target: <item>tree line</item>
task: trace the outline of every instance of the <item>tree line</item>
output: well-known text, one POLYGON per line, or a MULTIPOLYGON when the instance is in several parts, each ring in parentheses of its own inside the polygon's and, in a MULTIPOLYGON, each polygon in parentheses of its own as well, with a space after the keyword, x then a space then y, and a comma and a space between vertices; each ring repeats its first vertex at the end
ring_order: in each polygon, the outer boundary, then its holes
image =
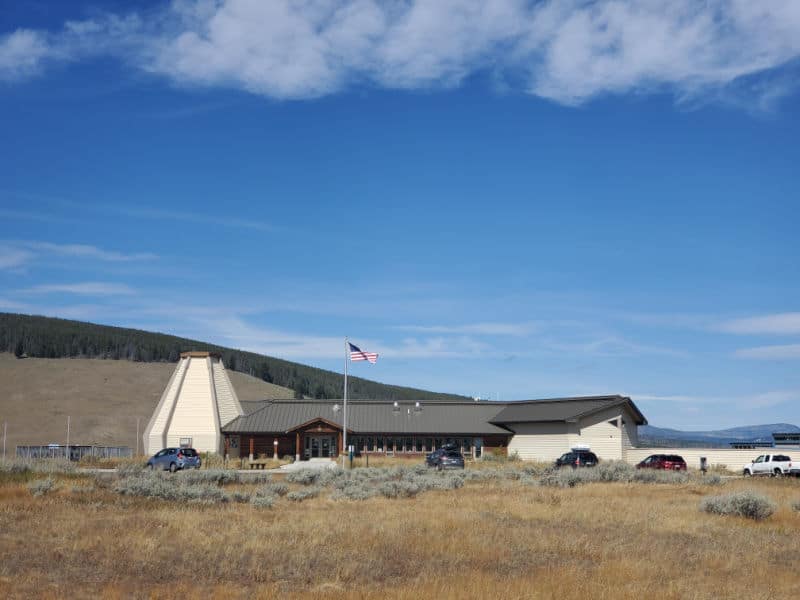
MULTIPOLYGON (((164 334, 55 318, 8 313, 0 313, 0 351, 15 353, 16 357, 63 358, 89 358, 146 362, 177 362, 183 351, 205 351, 219 353, 226 367, 293 390, 295 398, 333 399, 342 397, 342 374, 258 354, 164 334)), ((463 396, 437 393, 406 387, 388 385, 356 377, 348 377, 348 397, 354 399, 402 400, 469 400, 463 396)))

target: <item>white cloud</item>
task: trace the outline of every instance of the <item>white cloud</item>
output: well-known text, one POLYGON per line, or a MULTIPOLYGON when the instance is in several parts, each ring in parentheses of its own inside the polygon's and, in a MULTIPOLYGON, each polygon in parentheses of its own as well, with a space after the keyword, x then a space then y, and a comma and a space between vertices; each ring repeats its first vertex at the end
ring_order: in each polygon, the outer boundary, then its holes
POLYGON ((785 94, 787 82, 766 77, 763 85, 735 86, 742 78, 774 69, 800 57, 800 4, 795 0, 725 0, 656 2, 641 0, 547 0, 532 4, 522 0, 414 0, 402 3, 367 0, 310 3, 287 0, 229 0, 207 1, 175 0, 165 9, 140 20, 135 14, 69 22, 57 33, 18 30, 0 40, 0 74, 16 79, 36 73, 46 56, 80 58, 102 54, 119 56, 129 64, 183 84, 230 87, 273 98, 311 98, 333 93, 361 82, 392 88, 431 88, 453 86, 472 74, 485 71, 532 94, 566 104, 579 104, 601 94, 670 90, 681 100, 729 88, 756 95, 755 104, 785 94))
POLYGON ((19 29, 11 33, 0 37, 0 80, 14 81, 26 78, 38 72, 43 61, 53 53, 43 33, 24 29, 19 29))
POLYGON ((0 245, 0 270, 4 270, 17 269, 26 265, 34 256, 34 254, 26 250, 2 245, 0 245))
POLYGON ((95 246, 82 244, 57 244, 45 242, 18 242, 23 246, 45 254, 49 254, 79 258, 87 258, 110 262, 119 262, 142 261, 152 260, 157 258, 156 254, 148 253, 137 253, 127 254, 114 251, 104 250, 95 246))
POLYGON ((800 359, 800 344, 789 344, 785 345, 776 345, 753 347, 736 350, 735 356, 739 358, 767 360, 785 360, 800 359))
POLYGON ((416 325, 407 325, 393 327, 398 330, 425 333, 460 334, 491 335, 525 337, 540 330, 541 328, 540 324, 532 322, 510 323, 486 322, 451 326, 437 325, 426 326, 416 325))
POLYGON ((725 332, 740 334, 766 334, 785 335, 800 334, 800 312, 788 312, 747 318, 735 319, 720 324, 719 329, 725 332))
POLYGON ((85 283, 63 284, 44 284, 35 286, 22 290, 18 290, 19 293, 32 294, 40 294, 61 293, 81 295, 94 295, 101 296, 124 295, 131 295, 135 293, 134 289, 124 284, 103 282, 83 282, 85 283))

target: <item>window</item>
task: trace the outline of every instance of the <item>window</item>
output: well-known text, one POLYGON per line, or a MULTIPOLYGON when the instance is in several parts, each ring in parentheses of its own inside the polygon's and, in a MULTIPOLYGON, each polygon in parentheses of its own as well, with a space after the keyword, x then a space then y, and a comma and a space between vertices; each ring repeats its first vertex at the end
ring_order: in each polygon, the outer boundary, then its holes
POLYGON ((433 439, 431 438, 425 438, 425 450, 428 451, 432 451, 433 449, 433 439))
POLYGON ((375 439, 373 436, 369 436, 365 439, 367 439, 367 450, 370 451, 374 451, 375 447, 374 445, 375 443, 375 439))
POLYGON ((376 439, 376 450, 381 451, 385 451, 385 440, 386 439, 379 435, 376 439))
POLYGON ((411 437, 407 437, 406 439, 405 437, 405 445, 404 443, 405 452, 412 452, 413 450, 413 442, 411 437))
POLYGON ((423 439, 419 437, 415 438, 416 445, 415 446, 417 452, 422 452, 424 448, 423 447, 423 439))
POLYGON ((436 450, 442 447, 443 445, 443 439, 441 438, 435 438, 434 441, 436 450))

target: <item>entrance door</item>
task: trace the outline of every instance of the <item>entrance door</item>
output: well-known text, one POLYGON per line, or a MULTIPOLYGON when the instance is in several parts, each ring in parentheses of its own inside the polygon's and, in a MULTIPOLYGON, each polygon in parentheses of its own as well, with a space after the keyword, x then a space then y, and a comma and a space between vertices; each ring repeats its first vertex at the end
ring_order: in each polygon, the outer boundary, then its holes
POLYGON ((308 435, 305 442, 306 456, 313 458, 329 458, 335 456, 336 449, 337 445, 335 436, 326 436, 308 435))

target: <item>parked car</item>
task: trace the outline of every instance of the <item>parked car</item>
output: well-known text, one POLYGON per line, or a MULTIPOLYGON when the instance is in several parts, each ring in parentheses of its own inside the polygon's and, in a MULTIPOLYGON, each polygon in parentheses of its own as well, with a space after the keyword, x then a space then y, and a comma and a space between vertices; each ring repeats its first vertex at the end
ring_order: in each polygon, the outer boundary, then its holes
POLYGON ((683 457, 676 455, 655 454, 649 456, 637 464, 635 468, 645 468, 669 470, 687 470, 687 465, 683 457))
POLYGON ((197 451, 192 448, 166 448, 161 450, 149 459, 146 466, 150 469, 155 469, 168 470, 172 472, 179 470, 191 468, 199 469, 201 466, 201 459, 197 451))
POLYGON ((569 466, 573 468, 584 467, 593 467, 597 465, 599 461, 596 455, 592 452, 588 450, 578 450, 574 449, 564 454, 555 461, 555 467, 558 468, 569 466))
POLYGON ((452 469, 465 469, 465 464, 464 457, 460 451, 456 450, 451 450, 442 448, 431 453, 426 459, 426 463, 429 467, 433 467, 439 470, 452 469))
POLYGON ((784 476, 782 475, 800 475, 800 463, 793 462, 789 456, 780 454, 766 454, 758 456, 754 461, 744 466, 743 475, 747 477, 755 475, 784 476))

